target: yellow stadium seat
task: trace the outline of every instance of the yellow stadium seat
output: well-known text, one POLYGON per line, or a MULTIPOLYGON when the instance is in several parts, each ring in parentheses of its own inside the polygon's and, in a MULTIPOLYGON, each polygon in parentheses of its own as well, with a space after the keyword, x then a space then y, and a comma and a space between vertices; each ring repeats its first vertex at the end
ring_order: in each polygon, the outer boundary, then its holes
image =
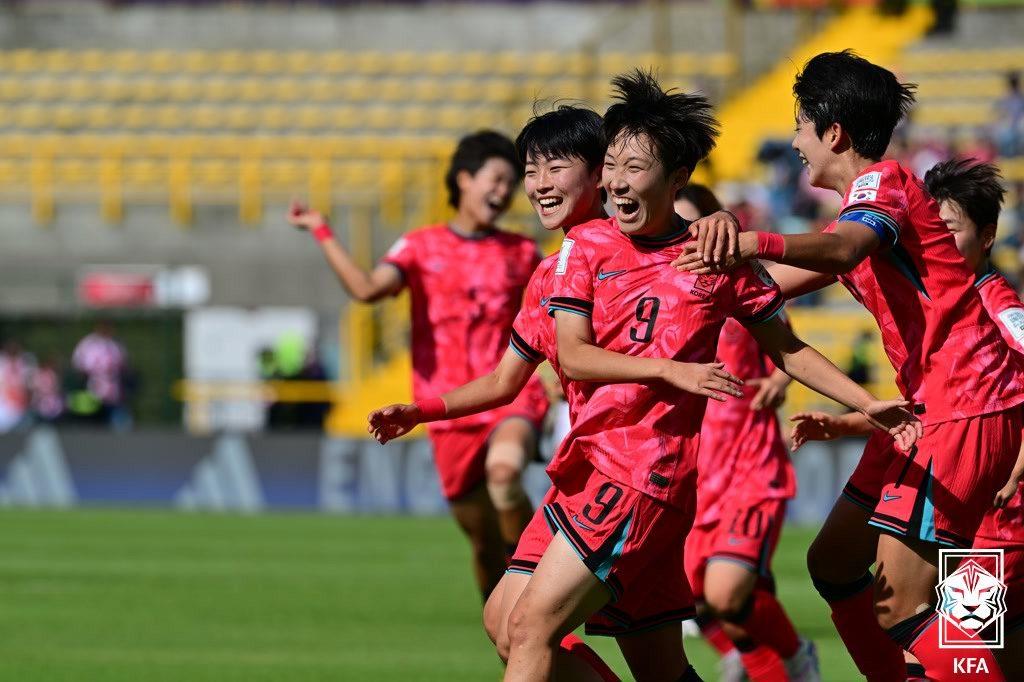
POLYGON ((446 97, 446 89, 441 80, 431 77, 427 77, 414 80, 411 82, 410 91, 410 98, 415 101, 430 103, 440 101, 446 97))
POLYGON ((145 68, 141 53, 133 50, 118 50, 108 54, 108 62, 110 70, 127 73, 132 73, 145 68))
POLYGON ((396 75, 410 75, 418 73, 420 69, 421 54, 411 51, 398 51, 385 55, 386 65, 386 71, 396 75))
POLYGON ((458 69, 459 61, 458 56, 451 52, 434 52, 425 54, 423 59, 424 73, 437 76, 445 76, 458 69))
POLYGON ((363 102, 372 99, 374 91, 370 80, 363 78, 352 78, 339 81, 339 88, 340 98, 342 101, 363 102))
POLYGON ((435 112, 435 126, 441 129, 451 131, 462 131, 465 127, 465 110, 463 107, 451 106, 444 106, 438 108, 435 112))
POLYGON ((213 68, 217 71, 228 74, 243 74, 248 72, 248 55, 245 51, 237 50, 225 50, 213 53, 213 68))
POLYGON ((179 102, 193 102, 202 97, 203 92, 199 81, 189 78, 174 78, 167 81, 166 85, 167 97, 170 101, 179 102))
POLYGON ((99 81, 93 80, 89 81, 96 90, 97 94, 96 99, 111 102, 117 102, 129 100, 131 97, 131 88, 127 81, 120 79, 104 79, 99 81))
POLYGON ((0 99, 11 102, 22 100, 26 95, 25 80, 18 78, 2 78, 0 81, 0 99))
POLYGON ((191 109, 187 117, 187 125, 192 128, 199 130, 210 130, 222 127, 222 119, 221 110, 219 107, 207 105, 199 105, 191 109))
POLYGON ((348 73, 352 70, 352 58, 350 53, 343 51, 330 51, 321 54, 317 60, 316 69, 317 72, 330 75, 342 75, 348 73))
POLYGON ((16 127, 27 129, 39 129, 49 127, 50 122, 47 110, 41 106, 33 104, 29 104, 14 109, 12 118, 16 127))
POLYGON ((293 109, 293 118, 295 126, 301 129, 319 129, 328 125, 329 117, 322 107, 312 106, 301 106, 293 109))
POLYGON ((217 76, 199 81, 201 93, 199 99, 210 102, 217 102, 232 101, 239 98, 239 91, 242 87, 238 79, 217 76))
POLYGON ((500 104, 508 104, 518 100, 518 90, 514 82, 510 80, 501 78, 495 78, 483 81, 479 90, 478 100, 482 101, 500 104))
POLYGON ((264 79, 256 77, 246 77, 235 81, 237 92, 236 96, 238 100, 251 103, 266 102, 272 98, 272 91, 268 86, 269 82, 264 79))
POLYGON ((214 69, 214 57, 211 52, 203 50, 190 50, 182 54, 180 59, 181 65, 181 69, 187 72, 199 74, 209 72, 214 69))
POLYGON ((84 124, 87 128, 94 129, 107 129, 114 126, 115 112, 114 108, 108 105, 94 105, 84 109, 84 124))
POLYGON ((362 124, 367 127, 374 130, 387 130, 395 127, 398 118, 394 109, 390 107, 382 106, 372 106, 365 109, 362 124))
POLYGON ((374 84, 374 88, 375 99, 386 102, 402 102, 409 98, 408 85, 409 81, 405 79, 392 77, 378 79, 374 84))
POLYGON ((315 102, 327 102, 332 101, 338 98, 339 92, 336 82, 331 79, 319 77, 309 80, 306 84, 304 90, 304 97, 309 100, 315 102))
POLYGON ((410 105, 402 109, 399 116, 399 125, 402 129, 409 130, 420 130, 430 127, 432 115, 430 107, 415 105, 410 105))
POLYGON ((64 72, 76 70, 76 61, 74 53, 68 50, 51 50, 42 54, 43 70, 51 72, 64 72))
POLYGON ((142 57, 142 61, 144 65, 144 70, 157 74, 170 74, 179 72, 182 67, 181 53, 168 50, 152 50, 144 53, 142 57))
POLYGON ((454 71, 465 75, 472 76, 490 75, 494 73, 496 69, 496 60, 493 54, 481 51, 469 51, 456 54, 454 59, 456 64, 454 71))
POLYGON ((520 75, 527 72, 527 65, 525 55, 519 52, 504 51, 495 55, 492 71, 495 75, 510 76, 520 75))
POLYGON ((734 56, 728 53, 706 55, 703 67, 703 72, 709 75, 722 78, 730 76, 736 72, 736 60, 734 56))
POLYGON ((271 74, 278 73, 284 70, 284 60, 282 54, 278 52, 270 50, 255 50, 250 55, 250 60, 249 71, 256 74, 271 74))
POLYGON ((12 71, 24 73, 31 73, 40 71, 43 67, 43 59, 41 55, 38 51, 29 49, 21 49, 9 53, 9 61, 8 66, 12 71))
POLYGON ((259 116, 256 110, 249 106, 235 105, 237 106, 226 107, 224 111, 224 127, 230 130, 243 130, 247 131, 257 127, 259 116))
POLYGON ((293 77, 283 77, 272 80, 268 82, 270 99, 280 102, 302 102, 306 100, 307 96, 305 84, 297 78, 293 77))
POLYGON ((354 55, 354 64, 355 72, 364 75, 378 75, 386 71, 388 65, 388 61, 383 53, 376 51, 363 51, 354 55))
POLYGON ((293 74, 305 74, 317 72, 317 67, 320 60, 317 54, 310 51, 302 50, 293 50, 288 52, 283 55, 284 69, 293 74))
POLYGON ((563 59, 559 53, 550 51, 545 51, 536 53, 526 56, 527 73, 532 76, 539 77, 551 77, 564 73, 563 59))
POLYGON ((144 77, 137 80, 129 81, 128 88, 131 92, 131 96, 132 100, 140 102, 152 102, 166 99, 166 95, 165 80, 161 78, 152 78, 144 77))
MULTIPOLYGON (((5 128, 11 125, 14 119, 11 107, 4 105, 0 105, 0 128, 5 128)), ((5 147, 5 152, 9 153, 9 152, 5 147)), ((2 140, 6 141, 6 136, 5 138, 2 140)), ((0 145, 2 145, 1 141, 0 145)))
POLYGON ((258 114, 258 127, 262 129, 285 130, 291 127, 292 116, 290 107, 276 106, 260 107, 258 114))
POLYGON ((90 79, 79 77, 72 77, 64 80, 63 86, 64 98, 68 100, 82 102, 100 98, 102 95, 102 90, 95 88, 94 84, 90 79))
POLYGON ((51 125, 55 128, 65 131, 79 128, 83 121, 82 110, 74 106, 62 105, 54 107, 51 113, 51 125))
POLYGON ((348 130, 358 126, 360 119, 360 109, 350 106, 339 106, 328 112, 328 126, 334 129, 348 130))
POLYGON ((51 101, 60 98, 63 94, 63 85, 61 81, 55 78, 47 76, 43 76, 29 81, 29 97, 33 100, 51 101))
POLYGON ((562 55, 559 61, 562 67, 561 72, 568 76, 581 77, 591 74, 595 68, 594 60, 590 54, 582 52, 575 52, 562 55))
POLYGON ((464 102, 470 103, 478 101, 480 97, 480 81, 475 79, 463 78, 451 80, 443 86, 445 101, 464 102))
POLYGON ((175 130, 183 127, 185 119, 184 113, 181 108, 182 107, 166 105, 164 106, 155 107, 152 113, 153 119, 153 125, 157 128, 163 130, 175 130))

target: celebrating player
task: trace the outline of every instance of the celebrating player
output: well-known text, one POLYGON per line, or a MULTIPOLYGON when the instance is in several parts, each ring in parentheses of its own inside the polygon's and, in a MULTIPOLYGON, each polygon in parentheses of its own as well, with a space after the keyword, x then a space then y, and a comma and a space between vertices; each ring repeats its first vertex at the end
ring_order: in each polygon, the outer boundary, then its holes
MULTIPOLYGON (((1024 308, 1017 294, 1001 274, 993 268, 989 259, 1004 191, 1000 183, 998 169, 991 165, 964 160, 939 163, 925 174, 925 184, 932 197, 940 203, 940 214, 973 274, 974 282, 989 317, 995 321, 1008 346, 1024 354, 1024 308)), ((1006 585, 1006 618, 1007 646, 994 653, 1007 680, 1024 679, 1024 656, 1020 645, 1024 643, 1024 582, 1024 502, 1020 482, 1024 475, 1024 447, 1008 481, 995 496, 995 509, 989 510, 975 536, 973 548, 1000 548, 1004 550, 1004 581, 1006 585)), ((798 448, 809 440, 831 440, 842 436, 868 433, 872 430, 858 414, 837 416, 822 412, 794 414, 793 447, 798 448)), ((925 676, 916 663, 908 666, 908 675, 925 676)))
MULTIPOLYGON (((685 558, 687 576, 697 602, 697 621, 705 637, 722 655, 722 679, 741 680, 744 668, 751 680, 820 680, 815 645, 800 638, 775 595, 770 565, 784 523, 787 501, 796 494, 796 479, 779 427, 776 409, 783 403, 790 377, 775 367, 743 325, 733 319, 727 319, 719 338, 716 358, 745 382, 742 399, 708 403, 704 418, 698 457, 697 509, 694 525, 686 539, 685 558)), ((705 186, 690 184, 680 190, 675 201, 675 212, 685 219, 696 220, 722 209, 716 198, 705 186)))
MULTIPOLYGON (((524 187, 545 229, 567 231, 572 226, 606 217, 600 180, 606 145, 600 115, 586 109, 564 106, 530 120, 518 137, 515 145, 526 170, 524 187)), ((469 414, 511 401, 525 384, 539 362, 547 358, 558 376, 573 419, 581 405, 579 388, 565 377, 558 367, 554 322, 545 308, 551 293, 558 253, 543 260, 529 283, 522 308, 516 319, 509 349, 493 372, 441 396, 445 415, 469 414)), ((484 611, 484 625, 503 660, 508 660, 508 613, 529 581, 535 561, 513 559, 510 569, 489 598, 484 611)), ((730 376, 719 364, 676 363, 664 360, 665 380, 675 382, 684 390, 711 392, 712 387, 726 394, 740 395, 730 376)), ((563 638, 555 658, 559 675, 572 679, 613 679, 613 673, 571 633, 563 638)), ((392 405, 370 414, 370 430, 381 443, 405 433, 427 417, 418 405, 392 405)), ((657 652, 654 646, 647 648, 645 637, 635 637, 624 650, 631 670, 640 675, 649 657, 657 652)))
POLYGON ((620 647, 631 647, 626 633, 644 631, 645 648, 673 654, 647 657, 636 679, 699 680, 684 656, 679 621, 693 616, 693 600, 683 575, 683 542, 692 522, 696 494, 696 451, 707 392, 689 393, 664 380, 665 359, 710 363, 725 316, 744 317, 780 366, 837 399, 867 413, 905 444, 916 439, 916 421, 896 403, 879 403, 797 338, 776 317, 782 305, 781 293, 767 275, 748 266, 732 274, 707 277, 665 275, 666 267, 688 238, 687 224, 673 214, 673 196, 712 147, 718 126, 704 97, 664 93, 652 76, 639 72, 614 79, 618 101, 605 114, 605 133, 610 143, 601 180, 618 209, 618 217, 575 227, 566 238, 554 270, 555 288, 548 307, 556 317, 558 361, 566 377, 583 382, 583 402, 572 430, 548 468, 555 488, 521 539, 512 565, 537 562, 533 574, 509 615, 510 654, 505 680, 550 680, 560 639, 586 620, 589 632, 617 634, 620 647))
MULTIPOLYGON (((413 393, 418 399, 437 395, 491 370, 504 350, 529 277, 540 260, 533 241, 498 229, 495 224, 508 207, 522 172, 512 142, 498 133, 484 131, 460 140, 445 178, 451 205, 458 211, 450 223, 430 226, 407 234, 394 245, 380 264, 368 273, 359 267, 334 237, 323 215, 294 204, 289 222, 312 233, 347 292, 358 301, 373 302, 408 287, 411 294, 413 377, 413 393)), ((536 448, 537 431, 549 404, 542 386, 535 378, 515 401, 501 409, 431 424, 428 429, 442 486, 455 519, 470 541, 477 584, 485 600, 505 572, 508 549, 514 546, 532 515, 532 506, 521 484, 521 474, 536 448)))
POLYGON ((968 548, 992 498, 1009 477, 1021 440, 1021 412, 1013 408, 1024 401, 1021 360, 1013 355, 984 309, 969 270, 940 215, 939 204, 927 194, 921 181, 895 161, 881 161, 895 126, 913 102, 912 88, 899 83, 892 73, 848 52, 820 54, 809 61, 796 80, 797 128, 793 144, 808 169, 811 185, 832 189, 844 197, 840 217, 821 234, 785 235, 741 232, 728 218, 717 217, 677 266, 699 272, 758 257, 791 266, 771 270, 789 296, 819 288, 838 278, 876 319, 900 389, 925 424, 924 437, 910 453, 893 452, 886 439, 875 436, 809 552, 808 563, 816 588, 831 606, 834 623, 861 672, 871 680, 904 679, 902 647, 918 658, 932 680, 952 677, 954 650, 939 648, 934 607, 939 545, 968 548), (876 561, 876 577, 860 569, 876 561), (731 253, 720 245, 736 244, 731 253))

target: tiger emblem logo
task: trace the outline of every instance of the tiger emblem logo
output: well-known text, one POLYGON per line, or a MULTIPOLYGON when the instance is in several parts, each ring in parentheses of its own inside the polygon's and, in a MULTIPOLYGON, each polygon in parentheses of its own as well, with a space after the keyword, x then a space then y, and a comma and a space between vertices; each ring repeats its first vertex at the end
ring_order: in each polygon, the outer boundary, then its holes
POLYGON ((946 622, 954 626, 969 639, 977 639, 982 631, 997 621, 1006 611, 1005 594, 1006 596, 1006 584, 973 559, 967 559, 957 569, 946 576, 936 587, 938 598, 937 611, 946 622))

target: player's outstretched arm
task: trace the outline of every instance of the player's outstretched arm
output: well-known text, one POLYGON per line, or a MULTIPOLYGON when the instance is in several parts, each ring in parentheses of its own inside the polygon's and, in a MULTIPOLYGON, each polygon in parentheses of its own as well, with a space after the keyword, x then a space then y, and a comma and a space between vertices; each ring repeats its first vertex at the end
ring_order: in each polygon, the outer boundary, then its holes
POLYGON ((536 369, 537 364, 527 362, 509 348, 495 369, 491 372, 448 392, 437 398, 410 404, 394 404, 371 412, 368 417, 368 431, 382 444, 406 434, 419 424, 442 419, 452 419, 478 413, 509 404, 518 396, 536 369))
POLYGON ((828 232, 788 235, 764 232, 743 232, 731 214, 724 213, 695 221, 697 237, 684 245, 682 254, 673 261, 672 265, 681 271, 691 271, 699 274, 727 271, 753 258, 757 258, 831 275, 846 274, 880 245, 879 237, 873 230, 859 223, 844 221, 838 222, 834 230, 828 232), (735 233, 736 246, 730 251, 730 239, 723 239, 720 234, 723 229, 735 233))
POLYGON ((820 411, 800 412, 790 418, 794 425, 791 431, 792 451, 796 451, 805 443, 813 440, 822 441, 833 440, 845 436, 869 434, 874 428, 863 414, 857 412, 853 412, 842 415, 836 415, 820 411))
POLYGON ((591 322, 589 318, 562 311, 555 311, 557 333, 558 361, 564 374, 571 380, 607 383, 640 383, 663 381, 684 391, 722 401, 729 395, 742 397, 739 387, 743 382, 727 371, 722 363, 685 363, 659 358, 644 358, 625 355, 597 347, 593 342, 591 322))
POLYGON ((748 380, 746 384, 758 388, 750 404, 751 410, 774 409, 779 408, 785 400, 787 387, 793 379, 780 369, 775 369, 772 374, 766 377, 748 380))
POLYGON ((767 321, 749 326, 751 332, 776 365, 796 380, 815 391, 863 414, 872 426, 884 430, 894 437, 901 449, 908 449, 922 434, 921 422, 905 408, 910 404, 905 401, 881 401, 850 379, 816 350, 801 341, 783 321, 776 317, 767 321))
POLYGON ((349 295, 356 300, 369 303, 396 293, 403 287, 402 273, 395 267, 385 264, 379 265, 369 272, 361 268, 335 238, 325 217, 321 214, 297 202, 292 202, 287 221, 296 228, 309 231, 317 240, 330 266, 349 295))
POLYGON ((996 494, 993 505, 997 508, 1003 508, 1016 493, 1020 482, 1024 477, 1024 440, 1022 440, 1022 444, 1012 472, 1007 482, 996 494))

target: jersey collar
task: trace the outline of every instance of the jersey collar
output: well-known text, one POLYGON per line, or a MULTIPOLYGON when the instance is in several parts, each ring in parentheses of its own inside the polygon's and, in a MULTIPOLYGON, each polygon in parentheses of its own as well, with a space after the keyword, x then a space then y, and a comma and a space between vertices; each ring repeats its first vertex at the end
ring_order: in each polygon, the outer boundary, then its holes
POLYGON ((674 218, 675 228, 670 233, 658 237, 636 236, 629 235, 629 239, 635 244, 647 248, 660 248, 681 243, 689 239, 689 230, 690 222, 676 215, 674 218))

